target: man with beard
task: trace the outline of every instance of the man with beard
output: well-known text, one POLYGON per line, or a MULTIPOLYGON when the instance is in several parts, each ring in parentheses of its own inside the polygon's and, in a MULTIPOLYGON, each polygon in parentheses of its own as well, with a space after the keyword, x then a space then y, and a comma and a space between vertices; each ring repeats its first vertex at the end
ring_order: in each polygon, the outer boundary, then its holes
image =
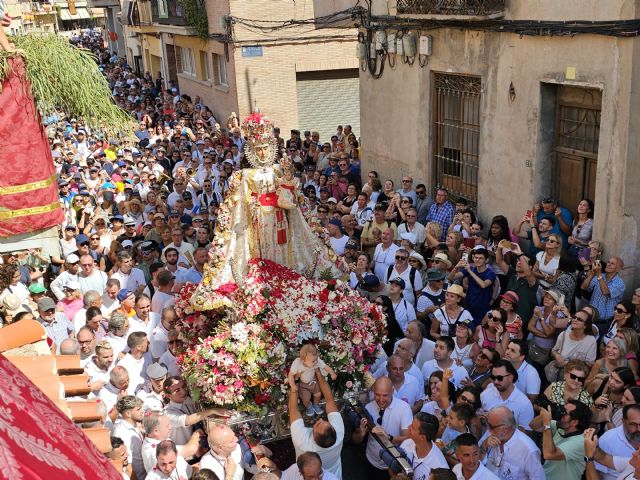
POLYGON ((91 360, 85 367, 85 372, 89 377, 89 385, 92 392, 97 392, 109 382, 109 376, 113 361, 113 350, 111 344, 105 340, 101 340, 95 347, 95 355, 91 356, 91 360))
POLYGON ((595 466, 600 473, 601 480, 614 480, 619 478, 620 471, 610 467, 614 466, 611 457, 621 457, 628 458, 632 456, 636 450, 640 449, 640 404, 632 404, 623 407, 623 418, 622 425, 616 428, 609 430, 600 437, 599 444, 599 451, 596 452, 595 458, 597 462, 595 466))
POLYGON ((585 404, 577 400, 569 399, 564 406, 564 410, 561 417, 557 420, 552 420, 551 407, 541 409, 539 415, 530 423, 533 430, 542 431, 542 454, 545 461, 544 468, 545 475, 548 480, 565 480, 580 479, 585 469, 583 433, 590 423, 591 411, 585 404))
POLYGON ((140 464, 142 460, 141 452, 143 436, 137 425, 143 418, 142 401, 138 398, 132 395, 126 395, 118 400, 115 407, 118 412, 120 417, 115 421, 112 436, 122 439, 127 448, 128 456, 128 463, 134 466, 134 457, 135 459, 135 464, 140 464))
POLYGON ((180 265, 178 263, 180 257, 179 253, 177 249, 173 247, 168 247, 165 251, 166 269, 174 275, 182 274, 188 270, 180 265))
POLYGON ((518 379, 518 374, 514 366, 508 360, 497 360, 493 365, 491 378, 493 382, 482 392, 481 397, 482 408, 487 411, 500 406, 508 406, 510 410, 517 420, 517 425, 521 428, 526 431, 530 430, 530 423, 534 415, 533 407, 526 395, 516 388, 515 384, 518 379))

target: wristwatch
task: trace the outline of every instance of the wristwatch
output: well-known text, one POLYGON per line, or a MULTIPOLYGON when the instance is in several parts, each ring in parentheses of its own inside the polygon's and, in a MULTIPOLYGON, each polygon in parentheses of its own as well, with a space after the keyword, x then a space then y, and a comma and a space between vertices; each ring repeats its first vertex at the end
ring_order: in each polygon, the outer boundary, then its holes
POLYGON ((583 461, 584 459, 585 463, 593 462, 594 460, 594 458, 589 456, 585 456, 587 455, 583 456, 583 461))
POLYGON ((551 429, 551 425, 549 424, 545 424, 543 430, 544 431, 549 430, 551 429))

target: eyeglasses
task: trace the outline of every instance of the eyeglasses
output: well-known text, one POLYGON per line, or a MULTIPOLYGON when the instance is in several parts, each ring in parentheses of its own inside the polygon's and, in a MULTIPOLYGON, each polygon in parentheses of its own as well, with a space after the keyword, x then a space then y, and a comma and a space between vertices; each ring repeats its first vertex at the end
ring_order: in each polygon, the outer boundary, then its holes
POLYGON ((402 183, 411 183, 411 180, 405 179, 404 180, 403 178, 402 183))
POLYGON ((84 263, 80 265, 83 267, 89 267, 93 266, 93 263, 84 263))
POLYGON ((49 309, 44 311, 44 313, 49 314, 54 314, 55 312, 55 308, 53 309, 49 309))
POLYGON ((582 384, 585 380, 585 377, 583 376, 579 376, 572 373, 569 373, 569 376, 571 380, 577 381, 582 384))
POLYGON ((92 241, 96 241, 101 239, 98 237, 91 237, 90 240, 92 241))
POLYGON ((81 345, 85 345, 90 344, 92 340, 88 340, 84 341, 78 340, 78 343, 81 345))
POLYGON ((509 373, 505 375, 491 375, 491 378, 492 380, 501 382, 506 378, 512 374, 509 373))
POLYGON ((401 203, 412 203, 408 200, 402 200, 401 203))
POLYGON ((627 314, 628 312, 622 308, 618 307, 616 309, 615 307, 615 312, 619 314, 627 314))
POLYGON ((407 259, 409 257, 403 256, 396 256, 395 259, 397 261, 402 261, 407 259))

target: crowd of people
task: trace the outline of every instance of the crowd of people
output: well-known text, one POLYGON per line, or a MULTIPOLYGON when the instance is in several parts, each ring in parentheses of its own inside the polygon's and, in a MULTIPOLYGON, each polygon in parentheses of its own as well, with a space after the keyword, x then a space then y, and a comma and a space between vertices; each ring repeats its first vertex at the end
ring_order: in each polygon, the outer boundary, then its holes
POLYGON ((199 410, 191 399, 176 360, 183 347, 176 323, 175 296, 186 282, 199 283, 215 231, 216 217, 234 171, 246 166, 238 117, 232 113, 222 126, 199 97, 180 93, 177 85, 134 72, 123 60, 105 50, 100 36, 88 33, 71 40, 94 51, 117 103, 138 123, 133 136, 118 138, 88 128, 81 118, 46 118, 64 216, 57 255, 30 248, 2 256, 0 267, 0 314, 4 325, 35 318, 44 326, 55 353, 78 355, 90 379, 91 398, 100 398, 105 411, 102 424, 112 429, 112 457, 125 459, 126 475, 139 479, 242 479, 247 471, 257 480, 356 478, 342 469, 341 454, 345 445, 363 446, 363 469, 370 480, 406 477, 387 461, 376 438, 386 438, 404 453, 416 480, 483 479, 640 479, 640 389, 638 379, 640 289, 626 301, 622 259, 592 236, 594 204, 585 198, 570 210, 552 198, 542 198, 512 227, 503 214, 483 223, 465 198, 450 199, 445 187, 432 192, 408 175, 402 176, 400 188, 374 171, 361 171, 359 140, 347 124, 323 143, 317 132, 292 130, 289 140, 274 131, 283 154, 292 160, 302 187, 301 208, 324 227, 322 234, 341 259, 345 281, 383 309, 387 320, 388 338, 371 370, 374 381, 368 402, 355 422, 339 408, 328 382, 319 370, 307 370, 305 385, 313 384, 313 405, 300 413, 296 388, 290 388, 288 411, 296 464, 276 465, 267 446, 252 447, 223 421, 228 412, 216 409, 199 410))

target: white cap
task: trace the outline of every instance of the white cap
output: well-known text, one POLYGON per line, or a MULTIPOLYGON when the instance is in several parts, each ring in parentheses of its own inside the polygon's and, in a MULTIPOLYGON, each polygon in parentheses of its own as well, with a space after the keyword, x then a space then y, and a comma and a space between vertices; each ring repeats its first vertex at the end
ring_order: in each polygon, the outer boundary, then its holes
POLYGON ((125 248, 127 247, 131 247, 133 246, 133 242, 130 240, 125 240, 122 242, 122 246, 125 248))
POLYGON ((75 254, 72 253, 72 254, 67 255, 67 256, 65 259, 67 263, 75 263, 79 262, 79 257, 75 254))

